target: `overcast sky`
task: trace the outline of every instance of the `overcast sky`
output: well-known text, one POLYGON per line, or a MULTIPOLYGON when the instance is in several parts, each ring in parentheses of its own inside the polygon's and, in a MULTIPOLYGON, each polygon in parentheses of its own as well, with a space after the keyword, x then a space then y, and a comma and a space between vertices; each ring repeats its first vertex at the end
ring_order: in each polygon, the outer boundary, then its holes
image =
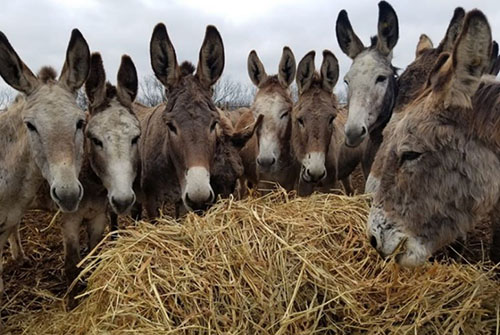
MULTIPOLYGON (((255 0, 246 1, 226 0, 186 0, 182 1, 154 0, 21 0, 11 1, 3 0, 0 12, 0 30, 4 32, 25 63, 35 72, 43 65, 52 65, 60 72, 72 28, 79 28, 85 37, 92 51, 101 51, 108 77, 114 84, 121 54, 128 53, 135 62, 140 78, 152 74, 149 58, 149 42, 153 28, 159 22, 164 22, 177 53, 178 61, 189 60, 196 64, 206 25, 213 24, 218 28, 224 40, 226 59, 224 76, 249 84, 246 66, 248 53, 254 48, 265 65, 268 74, 276 73, 283 45, 291 46, 298 63, 309 50, 317 50, 316 67, 321 63, 321 50, 331 49, 339 60, 341 76, 348 70, 351 62, 339 49, 335 34, 335 22, 340 9, 347 10, 355 31, 365 44, 369 44, 369 37, 375 34, 378 14, 377 1, 369 0, 255 0)), ((427 33, 436 46, 443 36, 455 7, 461 6, 468 10, 477 7, 485 12, 492 27, 493 38, 500 39, 500 2, 496 0, 463 0, 459 1, 443 0, 403 0, 390 2, 398 14, 400 37, 394 51, 393 65, 403 68, 414 58, 415 47, 420 33, 427 33)))

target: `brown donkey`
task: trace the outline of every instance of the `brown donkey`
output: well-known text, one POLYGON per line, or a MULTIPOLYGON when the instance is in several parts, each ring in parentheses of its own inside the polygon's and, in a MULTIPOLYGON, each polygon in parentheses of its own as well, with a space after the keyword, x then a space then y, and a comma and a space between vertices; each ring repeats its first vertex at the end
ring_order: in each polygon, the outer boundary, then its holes
MULTIPOLYGON (((149 216, 157 216, 159 207, 164 200, 174 203, 182 202, 187 210, 203 210, 214 201, 217 195, 212 187, 211 183, 217 184, 217 192, 227 192, 221 184, 228 175, 214 175, 214 171, 220 171, 217 164, 224 164, 228 168, 238 168, 227 158, 219 160, 221 153, 230 154, 218 145, 229 139, 241 147, 254 131, 249 127, 237 134, 229 134, 226 127, 230 122, 221 122, 221 115, 212 101, 212 87, 221 75, 224 67, 224 48, 221 36, 214 26, 208 26, 200 52, 198 65, 196 71, 191 63, 185 62, 179 66, 177 62, 175 51, 163 24, 158 24, 154 29, 150 45, 151 63, 156 76, 166 88, 167 96, 167 103, 149 109, 136 105, 143 132, 140 142, 141 160, 141 197, 149 216), (220 137, 222 131, 226 138, 220 137), (240 136, 246 131, 246 136, 240 136)), ((241 165, 237 174, 242 174, 241 165)))
POLYGON ((260 182, 260 186, 264 188, 271 187, 264 182, 273 182, 278 183, 287 190, 294 189, 296 183, 299 169, 294 159, 291 149, 291 115, 293 104, 289 88, 295 77, 296 65, 294 56, 290 48, 284 47, 277 75, 267 75, 263 65, 255 51, 251 51, 248 58, 248 72, 251 80, 257 87, 257 92, 251 108, 241 116, 236 126, 237 131, 250 125, 261 115, 263 116, 262 124, 258 127, 254 136, 241 151, 242 158, 245 168, 245 177, 249 183, 256 185, 260 182))
POLYGON ((463 27, 451 54, 442 53, 431 72, 424 91, 414 102, 407 106, 402 119, 397 124, 392 135, 387 138, 387 154, 384 158, 378 154, 376 159, 383 159, 384 170, 379 188, 376 193, 368 221, 368 235, 371 243, 383 257, 396 253, 395 261, 404 266, 416 266, 423 263, 436 251, 464 235, 484 216, 490 215, 494 226, 493 243, 491 258, 494 262, 500 261, 500 227, 499 222, 500 202, 500 85, 497 81, 480 84, 480 77, 488 67, 491 49, 491 29, 482 11, 474 10, 466 15, 463 27))
MULTIPOLYGON (((90 53, 87 43, 79 31, 75 29, 71 35, 62 72, 59 80, 54 80, 54 69, 44 68, 37 77, 31 71, 21 60, 3 33, 0 32, 0 75, 8 84, 22 93, 6 112, 0 114, 0 258, 2 258, 3 248, 11 232, 18 237, 17 226, 45 179, 49 184, 51 197, 63 212, 75 212, 83 195, 83 188, 78 179, 83 157, 85 114, 76 104, 76 93, 88 77, 90 65, 90 53)), ((25 257, 20 245, 15 243, 11 246, 13 255, 17 260, 25 257)), ((1 276, 3 266, 0 260, 0 293, 4 292, 1 276)))
POLYGON ((344 128, 346 113, 340 110, 333 89, 338 79, 339 69, 337 58, 330 51, 326 50, 323 53, 323 60, 320 73, 316 72, 314 62, 315 52, 311 51, 299 62, 296 79, 299 93, 298 101, 292 112, 292 133, 291 140, 295 158, 301 166, 298 190, 301 195, 310 194, 317 185, 327 192, 334 187, 337 180, 341 179, 348 194, 353 192, 349 179, 349 176, 361 160, 363 151, 361 147, 351 148, 344 145, 344 128))

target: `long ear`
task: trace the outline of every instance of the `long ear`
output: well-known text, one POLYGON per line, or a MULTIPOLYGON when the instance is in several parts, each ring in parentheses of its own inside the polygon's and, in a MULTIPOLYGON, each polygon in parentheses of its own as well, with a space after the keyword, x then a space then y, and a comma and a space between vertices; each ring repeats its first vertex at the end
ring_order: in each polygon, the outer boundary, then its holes
POLYGON ((150 42, 150 59, 153 71, 162 84, 168 88, 176 84, 180 76, 180 70, 177 62, 175 50, 172 43, 169 38, 165 25, 160 23, 155 26, 150 42))
POLYGON ((332 52, 328 50, 323 50, 323 60, 320 71, 321 75, 322 85, 323 89, 329 92, 332 92, 334 87, 338 80, 339 76, 339 67, 338 60, 332 52))
POLYGON ((252 50, 249 55, 248 57, 247 66, 249 76, 253 84, 257 86, 258 87, 267 77, 266 71, 255 50, 252 50))
POLYGON ((493 69, 490 74, 494 75, 496 77, 500 71, 500 56, 496 59, 493 69))
POLYGON ((121 64, 117 76, 117 94, 118 98, 123 105, 127 106, 131 106, 136 97, 138 89, 138 78, 136 69, 134 64, 131 58, 127 55, 123 55, 121 59, 121 64))
MULTIPOLYGON (((492 40, 491 35, 491 29, 485 16, 480 10, 472 10, 467 14, 462 31, 458 38, 451 57, 451 68, 452 72, 451 79, 451 85, 445 100, 445 106, 455 105, 470 106, 470 97, 474 94, 478 87, 480 78, 489 64, 492 40)), ((446 64, 442 66, 446 72, 446 64)), ((449 59, 446 63, 450 63, 449 59)))
POLYGON ((215 26, 209 25, 206 29, 206 33, 199 55, 198 67, 196 74, 201 82, 207 87, 211 87, 221 76, 224 68, 225 58, 223 41, 218 31, 215 26))
POLYGON ((282 56, 279 65, 278 78, 281 85, 288 88, 295 78, 296 70, 296 63, 295 58, 293 53, 289 47, 285 46, 283 49, 282 56))
POLYGON ((30 94, 39 84, 38 80, 31 70, 24 64, 13 48, 4 34, 0 31, 0 74, 5 81, 12 87, 19 91, 23 92, 26 94, 30 94))
POLYGON ((102 59, 100 53, 95 52, 91 54, 90 67, 90 74, 88 78, 85 83, 85 91, 88 98, 91 106, 97 106, 101 104, 104 100, 106 95, 106 77, 102 59))
POLYGON ((78 29, 73 29, 66 54, 66 59, 60 76, 59 81, 65 85, 70 91, 74 92, 80 88, 88 78, 90 70, 90 53, 88 45, 83 36, 78 29))
POLYGON ((347 12, 343 9, 339 14, 336 23, 336 34, 339 45, 342 51, 349 57, 353 59, 364 49, 364 45, 354 31, 349 20, 347 12))
POLYGON ((416 48, 415 58, 417 58, 426 50, 431 49, 433 48, 433 44, 431 39, 425 34, 421 34, 416 48))
POLYGON ((461 7, 457 7, 454 11, 454 13, 443 39, 440 43, 438 47, 439 52, 451 52, 456 40, 460 33, 462 29, 463 24, 465 15, 465 10, 461 7))
POLYGON ((487 74, 490 74, 496 76, 495 72, 494 74, 495 68, 495 66, 497 62, 498 57, 499 47, 498 43, 495 41, 493 41, 491 54, 490 58, 490 62, 487 70, 486 71, 487 74))
POLYGON ((296 81, 299 93, 302 94, 310 88, 313 78, 315 71, 315 66, 314 61, 315 55, 315 51, 311 51, 305 55, 298 64, 297 71, 296 81))
POLYGON ((378 30, 377 49, 384 55, 389 55, 396 44, 398 40, 399 36, 399 32, 398 19, 396 13, 391 5, 384 1, 378 3, 379 11, 378 30))
POLYGON ((260 114, 255 122, 236 132, 234 132, 231 138, 232 145, 239 149, 243 148, 253 135, 257 129, 261 126, 263 119, 264 115, 260 114))

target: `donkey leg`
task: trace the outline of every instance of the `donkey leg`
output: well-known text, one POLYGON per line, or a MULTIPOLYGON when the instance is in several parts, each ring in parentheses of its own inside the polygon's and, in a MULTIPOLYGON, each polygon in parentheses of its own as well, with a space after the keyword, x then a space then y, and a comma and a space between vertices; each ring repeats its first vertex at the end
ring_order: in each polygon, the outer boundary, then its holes
POLYGON ((93 250, 102 239, 105 228, 107 223, 107 219, 106 212, 99 213, 99 214, 89 221, 87 230, 89 237, 89 250, 93 250))
MULTIPOLYGON (((70 287, 79 274, 79 270, 77 265, 81 259, 80 254, 80 247, 79 234, 80 228, 83 218, 76 213, 63 216, 63 236, 65 260, 65 274, 68 287, 70 287)), ((74 298, 78 290, 75 285, 75 288, 69 292, 69 299, 68 303, 70 308, 76 307, 74 298)))
POLYGON ((500 204, 497 204, 496 209, 491 213, 490 218, 492 226, 492 239, 490 249, 490 258, 493 263, 500 263, 500 204))
POLYGON ((12 229, 9 238, 10 248, 12 257, 15 262, 20 265, 30 260, 26 257, 26 256, 21 243, 20 232, 20 224, 18 224, 13 228, 12 229))
POLYGON ((350 196, 354 195, 354 190, 352 185, 351 178, 352 177, 348 176, 347 177, 342 179, 341 182, 344 188, 346 194, 350 196))
POLYGON ((4 291, 3 274, 3 252, 4 248, 9 236, 10 232, 8 229, 2 230, 2 225, 0 225, 0 303, 4 291))

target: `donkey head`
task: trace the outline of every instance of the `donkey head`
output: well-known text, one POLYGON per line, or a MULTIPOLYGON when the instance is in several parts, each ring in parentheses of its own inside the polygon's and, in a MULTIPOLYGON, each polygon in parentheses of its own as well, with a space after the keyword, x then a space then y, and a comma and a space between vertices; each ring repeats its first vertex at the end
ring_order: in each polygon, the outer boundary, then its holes
POLYGON ((351 146, 358 146, 372 130, 388 121, 391 115, 396 95, 396 77, 395 68, 391 65, 392 51, 396 44, 399 36, 398 19, 394 10, 386 1, 380 1, 379 6, 378 35, 372 38, 372 43, 370 47, 366 48, 353 30, 346 11, 342 10, 338 16, 336 26, 337 39, 343 52, 353 60, 352 64, 344 79, 348 87, 348 96, 349 114, 345 127, 346 145, 351 146))
POLYGON ((289 88, 294 79, 296 70, 295 58, 290 48, 284 46, 279 68, 278 75, 267 75, 263 65, 255 51, 251 51, 248 58, 248 72, 251 80, 258 89, 252 108, 254 114, 254 118, 257 119, 259 115, 263 115, 262 125, 257 130, 258 147, 257 164, 259 170, 263 172, 273 172, 278 171, 283 167, 281 163, 284 156, 288 155, 291 130, 291 120, 290 116, 293 104, 290 93, 289 88))
POLYGON ((210 175, 215 156, 215 150, 217 137, 216 130, 219 120, 219 114, 212 100, 212 87, 222 74, 224 63, 224 48, 221 36, 214 26, 207 26, 205 37, 199 55, 199 59, 196 71, 191 63, 185 62, 179 66, 177 62, 176 53, 167 33, 166 27, 162 24, 158 24, 154 29, 150 44, 150 53, 152 66, 156 76, 165 86, 167 94, 167 102, 164 112, 164 120, 168 138, 167 145, 164 149, 174 166, 181 187, 182 199, 187 209, 194 210, 203 209, 214 200, 215 196, 210 184, 210 175))
POLYGON ((117 214, 122 214, 129 210, 135 201, 135 194, 133 190, 133 183, 136 177, 139 160, 138 142, 141 132, 139 122, 132 109, 132 104, 137 94, 138 86, 138 81, 136 69, 130 57, 126 55, 122 56, 121 64, 118 73, 116 87, 106 82, 106 77, 100 53, 93 53, 91 59, 91 73, 85 85, 86 93, 90 103, 89 107, 90 117, 86 130, 90 163, 93 170, 101 180, 108 192, 108 198, 112 208, 117 214))
MULTIPOLYGON (((397 124, 393 134, 388 139, 386 156, 377 155, 376 160, 383 159, 383 173, 368 220, 368 235, 371 243, 383 257, 397 252, 396 261, 404 266, 415 266, 421 264, 434 252, 470 230, 473 224, 489 211, 498 200, 500 187, 500 165, 498 154, 487 145, 485 139, 477 140, 480 133, 474 126, 477 110, 472 108, 472 98, 478 87, 480 77, 487 68, 491 50, 491 30, 485 16, 476 9, 467 14, 464 25, 451 54, 442 53, 431 72, 424 91, 420 97, 406 107, 403 118, 397 124)), ((490 125, 489 121, 483 123, 490 125)))
MULTIPOLYGON (((311 51, 299 62, 296 79, 299 92, 299 99, 293 112, 292 129, 292 144, 296 159, 302 164, 300 178, 306 182, 319 182, 327 176, 326 160, 332 136, 332 132, 335 131, 334 121, 338 113, 337 102, 333 90, 339 75, 339 68, 337 59, 330 51, 326 50, 323 53, 323 61, 320 72, 316 73, 314 61, 315 52, 311 51)), ((331 162, 336 170, 336 162, 331 162)))
POLYGON ((8 84, 25 95, 25 102, 22 115, 28 134, 31 156, 50 186, 50 195, 62 211, 68 212, 75 211, 83 195, 83 189, 78 179, 82 163, 84 135, 85 113, 76 105, 76 97, 77 91, 83 84, 88 77, 90 65, 90 53, 87 43, 79 31, 74 29, 67 49, 66 58, 61 75, 57 81, 55 71, 51 68, 43 68, 39 75, 35 76, 19 57, 4 34, 0 32, 0 74, 8 84))

